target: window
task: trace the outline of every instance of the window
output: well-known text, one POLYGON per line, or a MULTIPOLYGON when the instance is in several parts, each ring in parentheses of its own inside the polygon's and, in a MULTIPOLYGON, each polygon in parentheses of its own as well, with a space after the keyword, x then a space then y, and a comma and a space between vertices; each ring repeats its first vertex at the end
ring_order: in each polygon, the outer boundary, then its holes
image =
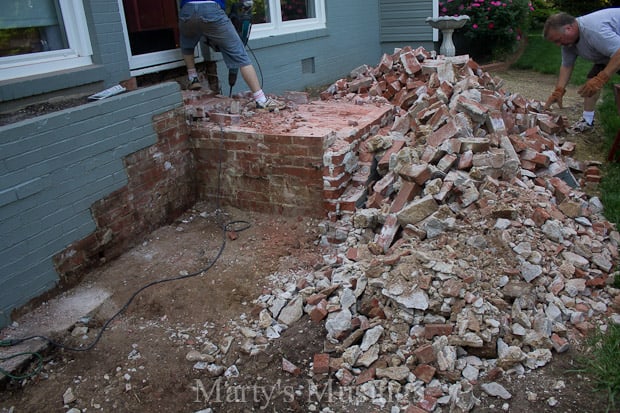
POLYGON ((324 0, 254 0, 253 5, 252 27, 251 38, 258 38, 310 30, 325 28, 325 13, 324 0))
POLYGON ((91 64, 92 49, 90 44, 82 0, 4 0, 3 11, 0 17, 0 80, 11 79, 76 67, 91 64))

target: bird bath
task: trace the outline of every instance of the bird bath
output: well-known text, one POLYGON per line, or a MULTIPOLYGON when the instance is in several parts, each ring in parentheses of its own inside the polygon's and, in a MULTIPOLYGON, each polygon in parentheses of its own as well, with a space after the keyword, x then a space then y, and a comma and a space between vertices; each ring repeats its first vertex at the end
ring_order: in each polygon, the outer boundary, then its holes
POLYGON ((440 54, 450 57, 455 56, 455 48, 452 37, 454 30, 462 28, 470 19, 470 17, 466 15, 461 15, 457 16, 442 16, 434 18, 429 16, 425 21, 432 27, 442 31, 443 39, 440 49, 440 54))

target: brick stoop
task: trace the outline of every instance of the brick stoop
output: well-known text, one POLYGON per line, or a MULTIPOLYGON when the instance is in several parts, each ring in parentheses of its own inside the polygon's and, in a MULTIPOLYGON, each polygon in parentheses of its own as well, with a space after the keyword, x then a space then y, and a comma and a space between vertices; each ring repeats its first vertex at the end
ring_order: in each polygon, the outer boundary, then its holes
POLYGON ((324 218, 327 211, 338 211, 349 206, 351 199, 345 192, 353 180, 358 165, 357 154, 360 143, 393 119, 393 106, 388 104, 378 105, 361 105, 330 101, 314 101, 278 112, 255 114, 248 116, 226 114, 224 108, 210 108, 207 103, 192 102, 193 107, 203 107, 210 120, 218 119, 222 122, 197 122, 192 125, 190 137, 195 156, 198 197, 205 200, 218 201, 225 205, 233 205, 239 208, 290 216, 309 215, 324 218))

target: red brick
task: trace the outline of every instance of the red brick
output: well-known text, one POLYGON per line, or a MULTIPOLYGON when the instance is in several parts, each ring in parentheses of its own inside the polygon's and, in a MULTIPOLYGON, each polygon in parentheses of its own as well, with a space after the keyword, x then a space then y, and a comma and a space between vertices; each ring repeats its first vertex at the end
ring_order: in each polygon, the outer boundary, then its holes
POLYGON ((358 248, 354 247, 352 247, 347 250, 346 255, 347 259, 354 261, 357 261, 358 257, 358 248))
POLYGON ((460 156, 457 168, 461 170, 468 170, 472 167, 473 163, 473 153, 471 150, 467 150, 469 151, 466 151, 460 156))
POLYGON ((329 354, 324 353, 314 354, 313 361, 313 370, 314 374, 325 374, 329 373, 330 363, 330 358, 329 354))
POLYGON ((326 298, 325 294, 317 293, 307 297, 306 302, 307 304, 312 305, 316 305, 320 302, 326 298))
POLYGON ((366 202, 366 207, 369 208, 381 208, 384 203, 389 199, 380 194, 381 193, 373 192, 368 198, 366 202))
POLYGON ((450 324, 425 324, 425 339, 431 339, 436 336, 446 336, 451 335, 454 327, 450 324))
POLYGON ((399 211, 409 202, 414 199, 414 197, 420 193, 422 188, 413 182, 407 181, 403 181, 401 187, 392 204, 390 209, 390 213, 395 213, 399 211))
POLYGON ((422 70, 422 68, 413 52, 400 53, 400 60, 403 66, 403 68, 408 75, 414 75, 422 70))
POLYGON ((451 138, 456 136, 458 133, 458 129, 454 121, 451 118, 448 122, 436 131, 432 133, 430 137, 426 139, 429 145, 437 147, 438 146, 445 141, 451 138))
POLYGON ((219 124, 227 126, 240 124, 240 115, 234 114, 230 114, 214 112, 209 113, 209 117, 211 121, 219 124))
POLYGON ((397 232, 400 227, 396 214, 389 214, 386 218, 380 232, 375 239, 375 241, 382 250, 384 254, 387 251, 392 243, 397 232))
POLYGON ((549 157, 543 154, 528 148, 520 153, 519 156, 522 161, 528 161, 538 166, 544 167, 548 167, 550 163, 549 157))
POLYGON ((429 383, 433 378, 435 374, 436 370, 434 367, 428 364, 421 364, 416 367, 413 372, 416 377, 426 383, 429 383))
POLYGON ((432 130, 436 130, 442 126, 451 116, 448 107, 442 104, 439 108, 428 121, 428 124, 432 126, 432 130))
POLYGON ((554 349, 559 353, 563 353, 569 349, 569 343, 565 338, 561 337, 555 333, 554 332, 551 336, 551 340, 553 344, 554 349))
POLYGON ((399 172, 399 176, 408 181, 412 181, 419 185, 423 185, 432 177, 432 172, 429 166, 425 164, 414 164, 402 168, 399 172))
POLYGON ((421 346, 414 350, 414 354, 415 354, 419 363, 426 364, 434 362, 436 359, 436 355, 433 348, 431 344, 426 344, 421 346))
POLYGON ((360 385, 367 382, 375 379, 376 375, 376 371, 375 367, 371 367, 359 374, 355 382, 356 385, 360 385))
POLYGON ((389 162, 392 155, 400 151, 404 145, 406 141, 399 139, 395 140, 394 140, 391 147, 387 149, 381 159, 379 160, 378 165, 380 167, 384 167, 390 164, 389 163, 389 162))
POLYGON ((412 405, 411 405, 406 408, 405 413, 427 413, 427 411, 419 407, 412 405))
POLYGON ((457 161, 457 156, 454 154, 446 154, 446 155, 442 157, 440 161, 437 164, 437 168, 441 171, 445 173, 449 172, 450 170, 457 161))
POLYGON ((573 190, 566 182, 559 178, 550 178, 549 181, 556 191, 554 193, 557 198, 559 203, 563 202, 566 198, 570 196, 570 195, 573 190))
POLYGON ((342 374, 339 379, 339 383, 343 386, 347 386, 351 384, 355 380, 355 376, 347 369, 342 369, 340 370, 342 374))
POLYGON ((550 220, 550 214, 544 209, 540 207, 537 207, 531 217, 538 227, 542 226, 549 218, 550 220))
POLYGON ((598 276, 589 279, 586 281, 586 285, 590 287, 604 287, 609 276, 606 274, 598 276))
POLYGON ((437 405, 437 399, 431 396, 425 395, 423 399, 419 401, 417 405, 423 409, 428 412, 430 412, 434 411, 437 405))
POLYGON ((328 314, 327 305, 327 301, 323 299, 323 300, 316 305, 311 311, 310 313, 310 317, 313 322, 317 323, 321 321, 326 318, 328 314))
POLYGON ((504 99, 494 92, 484 88, 481 92, 481 104, 492 110, 501 110, 504 103, 504 99))
POLYGON ((426 396, 430 396, 435 398, 439 398, 443 396, 444 393, 440 386, 427 386, 424 391, 424 395, 426 396))
POLYGON ((338 200, 340 211, 345 211, 354 212, 357 208, 362 206, 363 201, 366 197, 366 188, 362 186, 356 187, 352 186, 346 189, 342 195, 338 200))
POLYGON ((382 178, 377 182, 375 184, 373 187, 373 191, 382 195, 386 195, 388 191, 394 183, 395 181, 395 176, 394 174, 390 172, 382 178))
POLYGON ((300 374, 301 374, 301 370, 291 362, 284 358, 282 358, 282 370, 296 376, 300 374))

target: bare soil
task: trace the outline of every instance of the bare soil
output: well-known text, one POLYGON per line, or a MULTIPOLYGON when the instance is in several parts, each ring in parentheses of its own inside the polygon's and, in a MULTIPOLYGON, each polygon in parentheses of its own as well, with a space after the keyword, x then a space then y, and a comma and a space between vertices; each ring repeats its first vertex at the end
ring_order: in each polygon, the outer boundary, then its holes
MULTIPOLYGON (((305 316, 295 325, 284 331, 279 339, 269 340, 261 351, 248 353, 240 328, 251 324, 258 317, 254 300, 272 289, 272 278, 313 271, 324 266, 319 221, 309 218, 290 218, 226 209, 226 215, 219 213, 214 205, 197 205, 173 224, 159 229, 118 259, 90 272, 82 281, 83 286, 108 290, 111 295, 97 311, 81 323, 89 327, 87 335, 73 337, 69 331, 54 339, 71 346, 89 346, 102 324, 120 309, 143 287, 155 281, 184 276, 179 280, 158 283, 140 291, 126 309, 113 321, 92 350, 81 352, 53 348, 46 352, 42 370, 31 378, 4 382, 0 394, 0 412, 78 411, 133 412, 196 412, 210 408, 215 412, 309 412, 329 407, 333 412, 368 412, 389 411, 396 403, 390 403, 382 409, 370 404, 350 405, 350 395, 337 392, 336 381, 310 375, 313 354, 322 352, 326 333, 322 324, 310 322, 305 316), (216 364, 237 368, 238 377, 231 368, 225 383, 186 358, 192 349, 203 353, 212 343, 226 350, 216 364), (298 376, 282 370, 283 357, 302 369, 298 376), (236 231, 223 232, 222 223, 239 220, 236 231), (63 394, 70 388, 76 398, 67 405, 63 404, 63 394)), ((514 396, 509 401, 487 396, 477 387, 475 394, 481 401, 473 412, 603 412, 606 408, 605 394, 592 391, 591 378, 577 372, 575 359, 580 352, 578 343, 566 353, 554 355, 554 360, 545 367, 522 376, 509 375, 496 379, 514 396)), ((554 87, 555 77, 515 71, 493 73, 506 81, 505 88, 531 99, 545 100, 554 87)), ((569 137, 578 143, 577 158, 603 161, 605 156, 601 139, 596 131, 590 134, 569 137)), ((579 119, 581 102, 574 88, 569 88, 561 112, 571 121, 579 119)), ((25 371, 35 368, 34 362, 25 371)))

